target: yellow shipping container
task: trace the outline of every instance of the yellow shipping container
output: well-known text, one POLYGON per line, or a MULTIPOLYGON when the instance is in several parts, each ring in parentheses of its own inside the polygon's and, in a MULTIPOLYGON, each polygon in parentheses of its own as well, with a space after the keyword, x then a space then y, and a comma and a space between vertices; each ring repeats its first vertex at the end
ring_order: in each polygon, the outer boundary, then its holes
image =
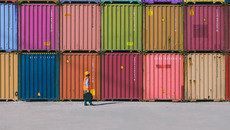
POLYGON ((195 3, 200 2, 209 2, 218 3, 216 2, 220 3, 224 3, 226 1, 224 0, 184 0, 184 3, 188 3, 191 2, 195 4, 195 3))
POLYGON ((192 54, 188 54, 185 58, 185 100, 191 101, 202 100, 207 100, 220 101, 225 100, 225 56, 221 54, 213 53, 208 53, 204 54, 200 53, 194 53, 192 54))
POLYGON ((17 101, 18 99, 18 54, 16 53, 0 53, 0 100, 7 100, 5 101, 12 100, 17 101))

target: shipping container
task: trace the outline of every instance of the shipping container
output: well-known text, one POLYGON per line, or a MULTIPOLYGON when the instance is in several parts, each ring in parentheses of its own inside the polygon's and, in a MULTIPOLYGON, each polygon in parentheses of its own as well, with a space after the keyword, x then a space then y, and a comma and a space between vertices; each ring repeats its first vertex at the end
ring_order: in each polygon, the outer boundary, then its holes
POLYGON ((230 101, 230 56, 228 53, 226 56, 226 100, 229 101, 230 101))
POLYGON ((175 4, 179 3, 183 3, 183 0, 142 0, 142 4, 143 3, 153 4, 159 2, 160 3, 165 2, 175 4))
POLYGON ((221 101, 225 100, 225 56, 219 53, 189 53, 185 58, 185 100, 189 101, 206 100, 221 101))
POLYGON ((184 67, 183 69, 184 63, 184 59, 183 55, 179 54, 165 53, 156 54, 151 53, 153 54, 145 54, 143 57, 143 100, 155 101, 156 100, 163 100, 182 101, 184 96, 183 90, 184 92, 184 67))
POLYGON ((142 51, 142 5, 136 4, 105 4, 102 6, 101 17, 101 51, 142 51))
POLYGON ((226 2, 230 2, 230 0, 226 0, 226 2))
POLYGON ((196 52, 197 51, 225 51, 224 29, 224 9, 222 5, 216 5, 212 4, 214 5, 194 5, 186 7, 185 8, 184 24, 185 34, 185 40, 184 38, 185 44, 185 51, 189 52, 190 51, 196 52))
POLYGON ((137 3, 141 3, 143 1, 141 0, 101 0, 102 3, 111 2, 109 3, 113 3, 117 2, 116 3, 120 2, 124 2, 135 3, 133 2, 137 3))
POLYGON ((18 7, 18 34, 18 50, 21 51, 35 51, 33 50, 39 51, 37 50, 46 51, 59 51, 59 7, 58 5, 50 4, 23 4, 19 6, 18 7))
POLYGON ((60 6, 60 51, 100 51, 100 28, 101 22, 100 24, 101 18, 101 6, 94 4, 65 4, 60 6))
POLYGON ((42 2, 53 3, 51 2, 57 3, 60 1, 58 0, 18 0, 19 3, 25 2, 32 3, 38 2, 42 2))
POLYGON ((5 52, 17 51, 17 6, 13 4, 7 3, 0 3, 0 12, 1 10, 0 17, 0 27, 1 31, 0 36, 0 51, 7 51, 5 52))
POLYGON ((183 12, 184 8, 182 6, 178 5, 145 5, 143 11, 143 51, 147 52, 150 51, 183 51, 183 32, 184 34, 183 27, 183 12))
POLYGON ((5 101, 12 100, 17 101, 18 99, 18 54, 16 53, 0 53, 0 100, 7 100, 5 101))
POLYGON ((101 67, 102 71, 102 80, 101 85, 102 83, 102 91, 101 96, 102 94, 102 100, 142 100, 142 55, 133 53, 109 53, 111 54, 106 54, 102 55, 102 63, 101 67))
POLYGON ((10 2, 14 3, 18 0, 0 0, 0 2, 6 2, 4 3, 10 2))
POLYGON ((68 2, 70 3, 75 2, 82 2, 95 3, 99 3, 101 1, 99 0, 60 0, 61 3, 68 2))
POLYGON ((101 70, 100 72, 101 63, 100 59, 100 55, 95 53, 63 53, 60 57, 60 100, 83 100, 83 93, 84 95, 83 86, 83 82, 85 75, 85 71, 89 71, 90 73, 90 80, 91 92, 93 92, 93 99, 96 100, 100 100, 100 81, 100 76, 101 70))
POLYGON ((52 101, 59 100, 59 61, 60 63, 59 55, 55 53, 23 53, 19 55, 19 100, 31 101, 32 100, 45 100, 52 101))
POLYGON ((229 52, 230 52, 230 5, 225 5, 224 8, 224 26, 225 32, 224 39, 226 43, 226 51, 229 52))
POLYGON ((204 3, 204 2, 217 3, 223 3, 226 1, 224 0, 184 0, 184 3, 194 3, 194 4, 199 2, 204 3))

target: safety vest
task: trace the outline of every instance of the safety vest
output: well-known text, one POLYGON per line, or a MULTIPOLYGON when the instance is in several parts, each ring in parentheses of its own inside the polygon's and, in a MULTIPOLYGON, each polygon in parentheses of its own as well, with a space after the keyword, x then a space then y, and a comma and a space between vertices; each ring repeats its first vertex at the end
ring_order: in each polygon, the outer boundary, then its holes
MULTIPOLYGON (((85 77, 83 83, 83 90, 86 91, 87 91, 86 80, 87 79, 89 78, 85 77)), ((90 84, 90 80, 88 80, 89 84, 88 82, 89 86, 89 92, 91 89, 90 84)))

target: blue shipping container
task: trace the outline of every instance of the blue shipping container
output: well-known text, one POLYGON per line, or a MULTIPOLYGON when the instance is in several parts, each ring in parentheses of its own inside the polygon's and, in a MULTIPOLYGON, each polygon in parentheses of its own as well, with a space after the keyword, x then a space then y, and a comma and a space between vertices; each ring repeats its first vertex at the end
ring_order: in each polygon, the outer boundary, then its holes
POLYGON ((230 0, 226 0, 226 2, 230 2, 230 0))
POLYGON ((25 53, 19 55, 19 100, 23 100, 27 101, 34 100, 45 100, 52 101, 59 100, 59 57, 60 59, 59 55, 52 53, 25 53))
POLYGON ((7 52, 17 51, 17 6, 11 3, 0 3, 0 27, 1 31, 0 36, 0 50, 3 50, 7 52))
POLYGON ((99 0, 60 0, 61 3, 67 2, 71 3, 72 2, 84 2, 93 3, 91 2, 99 3, 101 1, 99 0))

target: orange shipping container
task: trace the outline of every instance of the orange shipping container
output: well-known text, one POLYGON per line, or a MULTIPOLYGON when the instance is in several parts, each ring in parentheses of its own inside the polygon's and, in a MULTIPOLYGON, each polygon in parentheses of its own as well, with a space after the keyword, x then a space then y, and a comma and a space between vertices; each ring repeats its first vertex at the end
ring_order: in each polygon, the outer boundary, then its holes
POLYGON ((145 5, 147 6, 143 8, 143 51, 147 52, 150 51, 183 51, 183 7, 178 5, 145 5))
POLYGON ((225 56, 221 54, 215 53, 190 53, 192 54, 188 54, 185 58, 185 100, 193 101, 200 100, 206 100, 221 101, 225 100, 225 56))
POLYGON ((16 53, 0 53, 0 100, 7 100, 5 101, 12 100, 17 101, 18 99, 18 54, 16 53))
POLYGON ((90 82, 91 88, 95 93, 93 97, 94 100, 100 100, 100 63, 100 55, 99 55, 95 53, 63 53, 60 57, 60 100, 83 100, 83 93, 84 95, 83 88, 83 81, 85 76, 83 72, 88 71, 90 72, 90 82))

